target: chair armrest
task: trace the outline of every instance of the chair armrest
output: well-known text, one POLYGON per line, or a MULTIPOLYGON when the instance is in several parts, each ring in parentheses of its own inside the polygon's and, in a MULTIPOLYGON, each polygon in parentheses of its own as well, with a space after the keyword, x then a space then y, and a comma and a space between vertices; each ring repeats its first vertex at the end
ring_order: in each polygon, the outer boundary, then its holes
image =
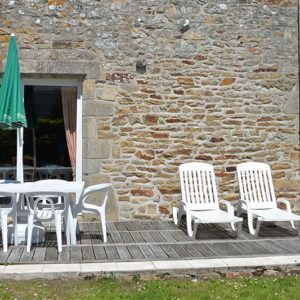
POLYGON ((231 205, 229 201, 223 200, 219 200, 219 206, 221 207, 222 204, 226 206, 227 208, 227 212, 230 214, 234 215, 234 209, 232 205, 231 205))
POLYGON ((291 206, 290 202, 285 199, 277 199, 277 205, 281 203, 285 205, 286 206, 286 210, 289 212, 291 212, 291 206))

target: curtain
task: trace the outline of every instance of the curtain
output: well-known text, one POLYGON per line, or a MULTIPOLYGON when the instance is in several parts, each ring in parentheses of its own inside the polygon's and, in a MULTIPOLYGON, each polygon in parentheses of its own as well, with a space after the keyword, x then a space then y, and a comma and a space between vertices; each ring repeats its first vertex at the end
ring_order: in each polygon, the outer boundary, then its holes
POLYGON ((77 108, 76 110, 77 98, 77 87, 61 87, 62 99, 63 112, 65 131, 67 144, 71 165, 73 171, 73 175, 75 175, 76 165, 76 114, 77 108))

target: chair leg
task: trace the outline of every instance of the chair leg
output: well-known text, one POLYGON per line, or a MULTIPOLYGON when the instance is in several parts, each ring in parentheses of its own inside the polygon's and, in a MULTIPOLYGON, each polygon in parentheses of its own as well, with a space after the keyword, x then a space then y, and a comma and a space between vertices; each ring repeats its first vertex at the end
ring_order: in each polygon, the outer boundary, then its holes
POLYGON ((31 248, 32 236, 33 227, 34 219, 34 215, 31 215, 31 213, 28 217, 27 235, 27 252, 30 252, 31 248))
POLYGON ((100 212, 101 222, 103 237, 103 242, 106 243, 107 241, 107 236, 106 225, 105 212, 100 212))
POLYGON ((56 234, 57 238, 58 252, 61 252, 62 250, 62 241, 61 224, 61 214, 55 214, 55 220, 56 234))
POLYGON ((1 226, 2 232, 3 248, 3 252, 7 252, 8 246, 8 240, 7 242, 8 237, 7 222, 7 215, 3 213, 2 215, 1 213, 1 226))
POLYGON ((67 213, 65 213, 63 218, 64 228, 66 239, 67 245, 69 246, 71 245, 70 238, 70 234, 69 229, 70 231, 69 221, 69 217, 67 213))
POLYGON ((18 239, 17 224, 17 213, 16 209, 13 213, 13 220, 14 236, 14 245, 17 246, 19 244, 18 239))

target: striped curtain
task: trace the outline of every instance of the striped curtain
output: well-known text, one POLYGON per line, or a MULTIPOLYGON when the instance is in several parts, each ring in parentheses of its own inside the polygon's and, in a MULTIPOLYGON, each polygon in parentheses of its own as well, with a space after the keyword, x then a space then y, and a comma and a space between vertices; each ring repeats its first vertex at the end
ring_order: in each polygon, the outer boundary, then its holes
POLYGON ((77 87, 62 87, 61 89, 62 99, 63 113, 65 130, 66 138, 68 149, 70 160, 73 171, 73 176, 75 176, 76 164, 76 117, 77 107, 76 109, 77 101, 77 87))

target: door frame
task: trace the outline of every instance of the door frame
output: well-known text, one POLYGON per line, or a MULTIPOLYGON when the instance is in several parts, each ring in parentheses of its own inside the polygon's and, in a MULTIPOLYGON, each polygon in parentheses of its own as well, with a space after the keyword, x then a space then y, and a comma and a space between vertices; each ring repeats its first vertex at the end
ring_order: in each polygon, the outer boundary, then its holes
MULTIPOLYGON (((78 80, 52 79, 22 79, 23 96, 25 86, 29 85, 36 86, 38 85, 43 86, 58 86, 62 87, 64 86, 77 87, 77 104, 76 127, 76 167, 75 174, 76 172, 75 181, 82 181, 82 116, 82 81, 78 80)), ((23 153, 24 135, 23 128, 17 129, 17 180, 22 182, 24 181, 23 174, 23 153)), ((24 102, 24 95, 23 100, 24 102)))

